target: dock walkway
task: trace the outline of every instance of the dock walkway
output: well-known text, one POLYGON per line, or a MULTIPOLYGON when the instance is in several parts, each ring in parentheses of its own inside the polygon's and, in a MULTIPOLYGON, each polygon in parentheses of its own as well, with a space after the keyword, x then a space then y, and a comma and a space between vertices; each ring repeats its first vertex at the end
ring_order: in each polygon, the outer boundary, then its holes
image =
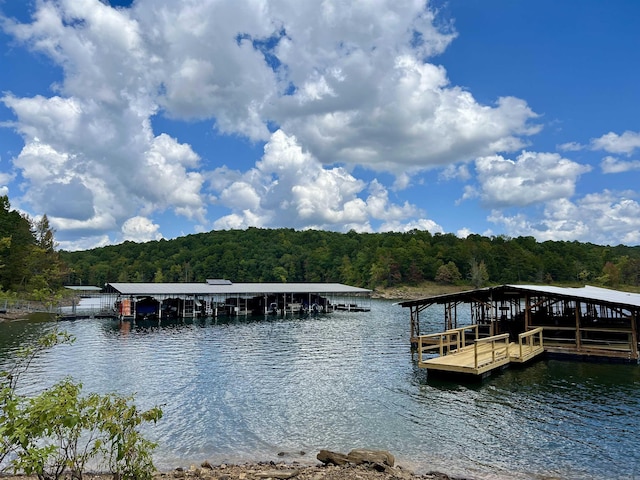
POLYGON ((505 334, 482 338, 478 338, 478 325, 453 329, 440 333, 420 336, 418 346, 419 359, 418 366, 429 370, 476 376, 484 376, 489 374, 494 370, 505 367, 512 363, 522 364, 545 352, 542 337, 543 328, 537 328, 519 335, 518 342, 509 342, 509 335, 505 334))

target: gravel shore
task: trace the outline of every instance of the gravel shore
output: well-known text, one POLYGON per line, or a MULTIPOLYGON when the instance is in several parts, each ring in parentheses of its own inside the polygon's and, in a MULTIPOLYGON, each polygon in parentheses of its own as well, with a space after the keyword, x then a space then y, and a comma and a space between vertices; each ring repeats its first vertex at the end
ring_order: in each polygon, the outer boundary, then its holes
MULTIPOLYGON (((219 465, 203 467, 192 467, 188 469, 179 468, 172 471, 156 472, 152 480, 283 480, 287 479, 300 480, 465 480, 459 477, 451 477, 443 473, 433 472, 418 475, 401 467, 395 467, 380 471, 366 465, 323 465, 319 464, 314 466, 293 464, 259 463, 251 463, 239 465, 219 465)), ((114 480, 114 475, 103 473, 84 473, 82 480, 114 480)), ((0 480, 39 480, 36 476, 0 474, 0 480)))
POLYGON ((158 480, 168 479, 205 480, 242 480, 275 479, 316 480, 413 480, 417 479, 430 480, 449 480, 454 478, 442 473, 434 472, 418 475, 399 466, 382 468, 378 466, 365 464, 357 465, 350 464, 337 466, 320 464, 312 466, 306 465, 278 463, 277 462, 235 465, 224 465, 210 466, 205 463, 206 467, 192 467, 187 470, 180 469, 169 472, 158 473, 154 478, 158 480))

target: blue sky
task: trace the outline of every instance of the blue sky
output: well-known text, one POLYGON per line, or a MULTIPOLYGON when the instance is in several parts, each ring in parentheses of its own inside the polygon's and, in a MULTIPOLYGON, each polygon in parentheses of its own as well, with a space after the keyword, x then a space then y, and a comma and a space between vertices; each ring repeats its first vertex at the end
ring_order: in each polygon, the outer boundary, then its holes
POLYGON ((639 31, 640 1, 544 0, 533 2, 506 0, 360 1, 240 0, 232 1, 143 0, 111 2, 95 0, 0 0, 0 194, 7 194, 13 207, 35 218, 46 213, 62 249, 85 249, 129 240, 146 241, 220 229, 256 227, 371 232, 425 229, 435 233, 530 236, 538 239, 640 245, 640 142, 639 31))

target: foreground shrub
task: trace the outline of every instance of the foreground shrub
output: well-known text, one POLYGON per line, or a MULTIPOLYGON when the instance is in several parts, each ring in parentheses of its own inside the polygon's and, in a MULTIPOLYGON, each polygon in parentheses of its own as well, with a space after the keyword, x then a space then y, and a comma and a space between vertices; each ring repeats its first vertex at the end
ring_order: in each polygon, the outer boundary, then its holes
POLYGON ((35 347, 21 351, 15 364, 10 371, 2 373, 0 395, 0 464, 17 472, 38 476, 42 480, 56 480, 67 474, 80 480, 87 466, 93 464, 101 468, 105 468, 116 477, 125 480, 150 478, 155 470, 152 461, 152 452, 156 445, 141 434, 140 427, 143 423, 158 421, 162 415, 161 409, 157 407, 142 412, 135 406, 133 397, 114 394, 101 395, 93 393, 83 397, 81 384, 67 378, 31 397, 20 396, 16 390, 20 377, 29 367, 34 358, 45 350, 59 344, 74 341, 67 333, 54 332, 40 339, 35 347))

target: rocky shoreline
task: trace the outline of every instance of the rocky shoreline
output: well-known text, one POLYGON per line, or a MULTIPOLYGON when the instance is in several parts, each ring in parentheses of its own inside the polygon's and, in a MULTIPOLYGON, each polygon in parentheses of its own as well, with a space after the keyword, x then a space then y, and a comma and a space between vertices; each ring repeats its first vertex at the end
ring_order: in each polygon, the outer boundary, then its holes
MULTIPOLYGON (((395 464, 394 456, 386 451, 362 449, 355 449, 346 454, 326 450, 322 450, 317 454, 318 464, 312 465, 295 462, 290 463, 273 461, 239 464, 227 464, 213 465, 206 460, 198 466, 192 464, 189 468, 179 467, 173 470, 156 472, 153 476, 153 480, 283 480, 291 479, 298 480, 466 480, 460 477, 453 477, 440 472, 417 474, 395 464)), ((82 480, 117 480, 116 475, 96 472, 82 474, 82 480)), ((36 476, 0 474, 1 480, 38 480, 36 476)))
POLYGON ((382 450, 355 449, 346 454, 322 449, 316 456, 318 463, 314 465, 295 462, 263 462, 240 464, 229 464, 213 465, 207 461, 198 466, 192 465, 187 469, 180 467, 172 471, 159 472, 154 475, 154 480, 171 480, 175 479, 196 480, 282 480, 290 479, 305 480, 465 480, 459 477, 453 477, 441 472, 433 472, 418 474, 395 464, 395 458, 390 452, 382 450))
POLYGON ((321 450, 317 455, 318 463, 314 465, 305 465, 297 462, 289 463, 263 462, 238 465, 223 464, 215 466, 206 461, 198 467, 193 465, 187 469, 179 468, 169 472, 159 472, 154 476, 154 480, 169 480, 174 479, 197 480, 284 480, 288 479, 303 480, 451 480, 455 478, 440 472, 432 472, 418 475, 395 464, 394 456, 386 451, 359 449, 355 449, 346 454, 325 450, 321 450))

